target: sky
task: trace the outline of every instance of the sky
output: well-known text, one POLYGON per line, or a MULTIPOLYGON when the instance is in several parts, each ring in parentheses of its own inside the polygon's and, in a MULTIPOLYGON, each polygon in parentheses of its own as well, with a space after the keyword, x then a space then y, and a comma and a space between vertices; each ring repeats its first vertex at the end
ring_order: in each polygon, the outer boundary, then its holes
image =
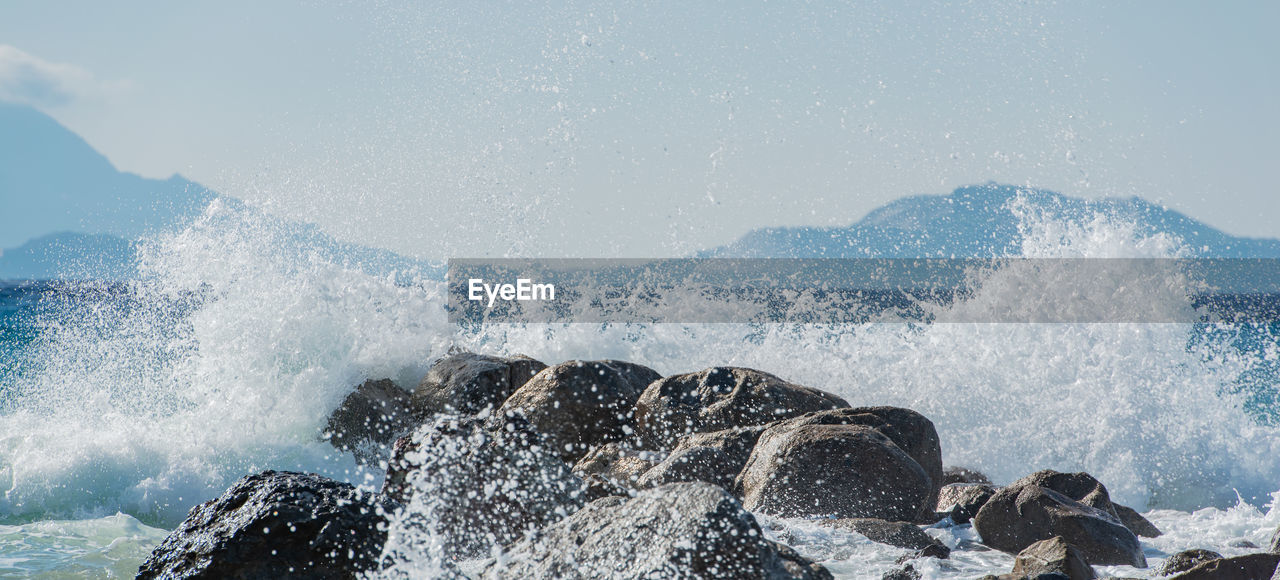
POLYGON ((844 225, 895 198, 989 181, 1041 187, 1080 197, 1133 196, 1158 201, 1235 235, 1280 237, 1280 191, 1270 170, 1279 155, 1279 2, 896 2, 428 3, 283 1, 153 2, 0 2, 0 100, 31 104, 77 132, 121 169, 154 178, 177 173, 285 217, 316 223, 337 237, 427 258, 499 256, 666 256, 726 243, 755 227, 792 225, 844 225))

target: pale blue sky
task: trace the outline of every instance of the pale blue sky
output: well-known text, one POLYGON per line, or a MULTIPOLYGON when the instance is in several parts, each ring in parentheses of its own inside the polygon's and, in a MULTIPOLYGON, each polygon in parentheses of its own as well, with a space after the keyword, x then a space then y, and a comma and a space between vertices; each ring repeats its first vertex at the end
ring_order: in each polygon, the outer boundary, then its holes
POLYGON ((1003 2, 667 3, 644 6, 591 3, 424 5, 346 2, 128 2, 0 3, 0 98, 32 103, 76 131, 123 169, 158 178, 176 172, 284 215, 318 223, 340 237, 427 257, 515 253, 548 256, 658 256, 727 242, 754 226, 848 224, 887 200, 989 180, 1032 185, 1083 197, 1138 195, 1168 204, 1233 234, 1280 237, 1280 190, 1269 168, 1277 162, 1280 3, 1140 2, 1003 2))

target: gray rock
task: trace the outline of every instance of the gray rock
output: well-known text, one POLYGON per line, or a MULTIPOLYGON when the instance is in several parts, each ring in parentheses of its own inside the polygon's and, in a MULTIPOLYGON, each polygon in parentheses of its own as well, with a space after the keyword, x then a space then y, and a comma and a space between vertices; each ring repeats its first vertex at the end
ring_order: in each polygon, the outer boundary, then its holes
POLYGON ((646 490, 631 498, 605 498, 592 503, 561 522, 552 525, 518 543, 498 560, 488 562, 480 578, 568 579, 696 578, 831 579, 830 572, 786 547, 766 540, 754 518, 737 500, 717 486, 696 482, 672 484, 646 490))
POLYGON ((824 527, 846 530, 860 534, 875 542, 911 550, 919 551, 919 556, 947 559, 951 550, 944 544, 927 534, 916 525, 908 522, 894 522, 873 518, 843 518, 835 519, 816 520, 818 524, 824 527))
POLYGON ((935 512, 946 517, 950 517, 957 524, 969 523, 972 518, 995 493, 997 488, 989 484, 971 483, 954 483, 942 487, 939 491, 935 512))
POLYGON ((1063 574, 1071 580, 1091 580, 1096 578, 1096 574, 1079 550, 1061 538, 1055 537, 1037 542, 1023 550, 1017 555, 1012 574, 1018 576, 1036 577, 1045 574, 1063 574))
POLYGON ((986 475, 976 470, 963 467, 954 466, 944 467, 941 486, 949 485, 955 483, 974 483, 990 485, 993 484, 986 475))
POLYGON ((636 404, 635 419, 638 435, 645 444, 657 449, 671 449, 684 435, 765 424, 810 412, 850 406, 843 399, 825 392, 791 383, 771 374, 751 369, 732 367, 716 367, 693 373, 671 376, 649 385, 636 404))
POLYGON ((329 415, 324 435, 333 446, 339 450, 352 452, 360 463, 371 464, 386 458, 389 444, 412 429, 416 421, 410 408, 410 394, 396 385, 389 379, 364 381, 329 415))
POLYGON ((1089 563, 1096 565, 1128 565, 1145 568, 1146 562, 1138 538, 1111 513, 1082 503, 1052 489, 1030 483, 1044 480, 1037 478, 1025 478, 998 491, 986 502, 972 520, 985 545, 1010 553, 1017 553, 1038 541, 1058 536, 1079 549, 1089 563))
POLYGON ((767 428, 762 425, 734 428, 717 431, 691 434, 681 438, 671 453, 675 453, 695 447, 708 447, 716 449, 724 453, 735 466, 733 473, 734 478, 748 460, 760 435, 767 428))
POLYGON ((1137 536, 1151 538, 1159 537, 1163 534, 1156 526, 1135 510, 1126 506, 1112 502, 1113 509, 1121 521, 1127 527, 1137 536))
POLYGON ((487 408, 496 409, 517 389, 537 373, 547 367, 544 363, 525 356, 502 357, 465 352, 451 354, 434 363, 413 393, 411 403, 415 413, 421 419, 428 419, 436 414, 459 415, 473 415, 487 408))
POLYGON ((785 517, 830 516, 850 518, 869 517, 895 521, 910 521, 916 517, 929 494, 931 483, 923 468, 881 432, 863 425, 807 425, 796 427, 778 425, 765 429, 734 486, 748 509, 785 517))
POLYGON ((605 443, 621 441, 633 432, 632 415, 637 400, 649 384, 661 378, 659 374, 647 367, 622 361, 575 361, 563 363, 544 369, 510 395, 493 418, 502 421, 504 416, 522 415, 532 427, 544 435, 549 445, 566 461, 574 463, 594 447, 605 443))
POLYGON ((1262 580, 1274 577, 1280 564, 1280 554, 1272 554, 1263 552, 1228 558, 1215 559, 1202 562, 1187 571, 1172 577, 1171 580, 1262 580))
POLYGON ((922 577, 919 571, 916 570, 912 564, 908 563, 899 568, 886 572, 881 578, 881 580, 920 580, 922 577))
POLYGON ((894 407, 881 406, 877 407, 842 408, 808 413, 776 423, 770 426, 833 425, 861 425, 873 428, 886 436, 920 465, 930 478, 931 488, 919 516, 932 515, 943 474, 940 441, 933 423, 921 414, 909 409, 894 407))
POLYGON ((353 486, 312 474, 268 471, 241 479, 217 498, 193 508, 188 516, 152 553, 140 569, 137 578, 263 578, 304 577, 324 579, 352 578, 376 566, 386 535, 381 507, 372 495, 358 492, 353 486))
POLYGON ((492 547, 509 545, 533 530, 559 520, 585 503, 586 491, 584 484, 563 461, 548 451, 537 433, 517 421, 494 432, 487 431, 475 420, 459 421, 440 418, 397 441, 383 489, 384 495, 401 506, 392 519, 397 526, 429 525, 443 537, 443 549, 448 556, 468 557, 487 553, 492 547))
POLYGON ((713 484, 726 489, 731 489, 741 466, 737 465, 727 454, 717 448, 705 446, 695 446, 673 451, 668 457, 646 472, 637 482, 639 488, 646 488, 671 483, 699 481, 713 484))
POLYGON ((1214 551, 1202 549, 1190 549, 1175 554, 1167 558, 1157 573, 1162 576, 1167 576, 1190 570, 1201 563, 1209 561, 1224 558, 1221 554, 1214 551))
POLYGON ((662 459, 660 454, 649 451, 633 449, 617 443, 608 443, 594 448, 576 462, 571 471, 585 480, 594 476, 609 481, 623 489, 637 489, 640 477, 662 459))

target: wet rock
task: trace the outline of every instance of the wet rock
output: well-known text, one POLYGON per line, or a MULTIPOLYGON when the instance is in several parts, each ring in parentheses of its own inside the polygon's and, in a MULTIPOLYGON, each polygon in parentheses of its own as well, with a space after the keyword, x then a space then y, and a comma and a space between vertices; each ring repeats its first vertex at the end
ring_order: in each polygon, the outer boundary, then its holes
POLYGON ((1204 562, 1224 558, 1221 554, 1214 551, 1202 549, 1192 549, 1176 553, 1165 560, 1165 561, 1157 573, 1162 576, 1167 576, 1187 571, 1204 562))
POLYGON ((436 414, 461 415, 473 415, 487 408, 496 409, 517 389, 548 365, 526 356, 502 357, 465 352, 449 354, 435 363, 413 392, 411 404, 418 417, 425 420, 436 414))
POLYGON ((986 502, 972 520, 985 545, 1010 553, 1017 553, 1036 542, 1058 536, 1079 549, 1089 563, 1096 565, 1128 565, 1145 568, 1146 562, 1137 537, 1110 512, 1079 502, 1055 490, 1031 482, 1047 480, 1037 477, 1028 477, 999 490, 986 502))
POLYGON ((1152 523, 1134 509, 1113 502, 1112 505, 1117 515, 1123 524, 1127 527, 1136 535, 1142 537, 1153 538, 1161 536, 1162 532, 1152 523))
POLYGON ((1263 552, 1228 558, 1214 559, 1202 562, 1185 572, 1171 577, 1171 580, 1238 580, 1255 579, 1262 580, 1274 577, 1280 564, 1280 554, 1272 554, 1263 552))
POLYGON ((899 568, 889 571, 882 576, 880 580, 920 580, 922 577, 919 571, 916 570, 912 564, 908 563, 899 568))
POLYGON ((657 449, 671 449, 681 437, 691 433, 718 431, 731 428, 763 425, 809 412, 850 406, 843 399, 825 392, 791 383, 771 374, 751 369, 732 367, 716 367, 693 373, 671 376, 649 385, 636 404, 636 428, 641 439, 645 444, 657 449))
POLYGON ((327 421, 325 436, 334 447, 340 450, 352 452, 360 463, 370 464, 385 458, 389 444, 413 428, 415 419, 410 409, 410 394, 396 385, 389 379, 364 381, 330 415, 327 421))
POLYGON ((1035 543, 1023 550, 1017 555, 1012 573, 1016 576, 1036 577, 1045 574, 1060 573, 1072 580, 1090 580, 1096 578, 1096 574, 1079 550, 1059 537, 1055 537, 1035 543))
POLYGON ((775 423, 780 426, 823 425, 861 425, 873 428, 886 436, 920 465, 929 477, 931 484, 930 492, 923 505, 920 516, 931 515, 936 502, 938 483, 944 478, 939 438, 932 422, 921 414, 909 409, 895 407, 881 406, 875 407, 843 408, 809 413, 775 423))
POLYGON ((645 488, 671 483, 699 481, 713 484, 726 489, 731 489, 740 467, 724 452, 713 447, 697 446, 674 451, 665 459, 646 472, 638 481, 638 487, 645 488))
POLYGON ((609 481, 623 489, 636 489, 641 476, 661 460, 661 455, 650 451, 632 449, 617 443, 608 443, 594 448, 575 463, 571 471, 585 480, 594 477, 609 481))
POLYGON ((514 578, 538 579, 563 578, 695 578, 831 579, 825 568, 802 557, 789 548, 767 540, 755 520, 736 499, 718 487, 698 482, 672 484, 646 490, 631 498, 606 498, 596 501, 561 522, 552 525, 516 544, 498 560, 488 562, 480 577, 485 579, 514 578))
POLYGON ((353 486, 312 474, 267 471, 240 479, 218 498, 194 507, 188 516, 152 553, 140 569, 137 578, 265 578, 304 577, 325 579, 352 578, 376 565, 387 535, 379 526, 385 522, 373 495, 358 492, 353 486))
POLYGON ((947 559, 951 551, 948 547, 926 533, 916 525, 908 522, 894 522, 873 518, 844 518, 836 519, 817 520, 818 524, 824 527, 846 530, 860 534, 875 542, 911 550, 919 551, 919 556, 933 557, 947 559))
POLYGON ((944 468, 941 486, 949 485, 955 483, 973 483, 991 485, 990 479, 984 474, 978 471, 963 467, 953 466, 944 468))
POLYGON ((796 427, 778 425, 765 429, 734 486, 747 509, 786 517, 831 516, 848 518, 869 517, 895 521, 910 521, 916 517, 930 492, 930 480, 919 464, 879 431, 862 425, 807 425, 796 427))
POLYGON ((565 463, 547 449, 538 433, 517 421, 495 431, 486 431, 477 420, 452 420, 440 418, 397 441, 383 489, 384 495, 401 506, 392 520, 399 526, 429 525, 443 537, 443 550, 448 556, 469 557, 487 553, 491 547, 510 545, 531 531, 561 519, 585 503, 586 491, 584 484, 565 463))
POLYGON ((939 491, 935 512, 944 517, 949 517, 957 524, 969 523, 973 517, 981 508, 995 493, 997 488, 989 484, 971 483, 954 483, 942 487, 939 491))
POLYGON ((499 409, 500 416, 521 415, 537 430, 545 435, 548 442, 563 459, 571 463, 575 462, 595 446, 624 439, 633 432, 632 422, 633 410, 637 400, 648 385, 662 377, 647 367, 622 361, 575 361, 563 363, 544 369, 511 394, 499 409))
POLYGON ((746 463, 760 435, 767 428, 762 425, 727 429, 718 431, 690 434, 680 439, 672 453, 676 453, 688 449, 699 447, 708 447, 716 449, 724 453, 735 466, 733 473, 734 478, 746 463))

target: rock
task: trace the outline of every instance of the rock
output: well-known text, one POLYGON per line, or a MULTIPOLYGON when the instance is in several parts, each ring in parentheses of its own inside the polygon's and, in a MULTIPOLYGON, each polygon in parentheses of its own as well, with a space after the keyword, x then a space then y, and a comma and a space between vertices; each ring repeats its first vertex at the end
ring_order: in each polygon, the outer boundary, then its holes
POLYGON ((760 435, 765 429, 764 425, 748 426, 709 432, 689 434, 679 440, 672 453, 676 453, 688 449, 696 447, 708 447, 716 449, 724 453, 735 466, 734 478, 746 463, 760 435))
POLYGON ((1250 541, 1246 539, 1240 538, 1228 542, 1228 547, 1246 549, 1257 549, 1260 547, 1250 541))
POLYGON ((949 485, 955 483, 973 483, 991 485, 990 479, 982 473, 978 471, 963 467, 952 466, 944 468, 941 486, 949 485))
POLYGON ((899 568, 889 571, 882 576, 880 580, 919 580, 923 577, 912 565, 908 563, 899 568))
POLYGON ((909 521, 916 517, 930 490, 930 480, 919 464, 879 431, 862 425, 807 425, 796 427, 778 425, 765 429, 734 486, 747 509, 784 517, 831 516, 847 518, 870 517, 894 521, 909 521))
POLYGON ((930 478, 931 486, 930 492, 923 505, 920 516, 931 515, 937 499, 937 490, 943 477, 943 469, 939 438, 932 422, 922 415, 910 409, 883 406, 877 407, 844 408, 808 413, 776 423, 781 426, 820 425, 861 425, 873 428, 886 436, 920 465, 930 478))
POLYGON ((1209 561, 1224 558, 1221 554, 1214 551, 1202 549, 1191 549, 1174 554, 1165 561, 1157 573, 1162 576, 1167 576, 1190 570, 1201 563, 1209 561))
POLYGON ((1148 520, 1134 509, 1113 502, 1112 505, 1117 515, 1123 524, 1127 527, 1136 535, 1142 537, 1153 538, 1161 536, 1162 532, 1148 520))
POLYGON ((668 484, 641 492, 633 498, 606 498, 593 502, 573 515, 516 544, 499 559, 488 562, 480 577, 485 579, 514 578, 534 579, 567 578, 692 578, 831 579, 827 569, 800 556, 791 549, 766 539, 753 516, 735 499, 721 488, 700 482, 668 484))
POLYGON ((311 578, 352 578, 376 566, 386 538, 380 506, 372 495, 359 492, 353 486, 312 474, 267 471, 240 479, 218 498, 194 507, 186 518, 152 553, 140 569, 137 578, 276 578, 305 576, 311 578))
POLYGON ((528 357, 518 356, 508 358, 464 352, 450 354, 434 363, 413 393, 412 406, 419 419, 428 419, 436 414, 459 415, 474 415, 487 408, 496 409, 517 389, 548 365, 528 357))
POLYGON ((487 553, 493 546, 506 546, 520 539, 528 532, 559 520, 580 507, 586 500, 586 487, 569 467, 543 445, 539 434, 517 421, 495 432, 485 431, 477 420, 452 420, 440 418, 397 441, 383 489, 384 495, 401 506, 392 519, 395 525, 405 527, 428 523, 443 537, 443 551, 450 556, 469 557, 487 553))
POLYGON ((1272 554, 1263 552, 1228 558, 1214 559, 1202 562, 1187 571, 1172 577, 1171 580, 1239 580, 1254 579, 1263 580, 1274 577, 1280 564, 1280 554, 1272 554))
POLYGON ((640 489, 671 483, 699 481, 713 484, 726 489, 731 489, 741 466, 737 465, 729 456, 722 451, 713 447, 697 446, 674 451, 665 459, 646 472, 637 482, 640 489))
POLYGON ((957 524, 969 523, 973 517, 980 509, 996 492, 997 488, 989 484, 971 483, 954 483, 942 487, 939 491, 935 512, 945 517, 949 517, 957 524))
POLYGON ((692 433, 717 431, 732 428, 766 424, 809 412, 850 406, 843 399, 825 392, 791 383, 769 373, 739 367, 716 367, 693 373, 671 376, 649 385, 636 404, 636 428, 641 439, 645 444, 657 449, 671 449, 682 436, 692 433))
POLYGON ((1077 548, 1068 543, 1060 537, 1055 537, 1037 542, 1023 550, 1017 555, 1012 574, 1030 577, 1053 573, 1063 574, 1071 580, 1090 580, 1096 578, 1095 572, 1077 548))
POLYGON ((653 452, 628 448, 617 443, 607 443, 591 450, 574 464, 572 472, 585 480, 594 476, 609 481, 623 489, 636 489, 640 477, 662 459, 660 455, 653 452))
POLYGON ((1269 552, 1273 553, 1280 554, 1280 527, 1278 527, 1271 537, 1269 548, 1269 552))
POLYGON ((1094 565, 1128 565, 1145 568, 1146 562, 1138 538, 1111 513, 1082 503, 1057 491, 1030 482, 1047 480, 1029 477, 999 490, 987 501, 973 518, 974 526, 985 544, 993 548, 1010 553, 1017 553, 1038 541, 1060 536, 1081 551, 1087 561, 1094 565))
POLYGON ((523 415, 533 428, 544 434, 549 444, 564 460, 573 463, 586 454, 591 448, 605 443, 621 441, 633 431, 632 418, 635 403, 647 386, 662 377, 647 367, 622 361, 578 361, 574 360, 549 367, 540 372, 513 393, 499 409, 501 415, 523 415))
POLYGON ((343 451, 351 451, 360 463, 371 464, 386 457, 386 450, 390 443, 413 428, 415 420, 410 410, 410 394, 397 386, 389 379, 364 381, 328 417, 325 436, 334 447, 343 451))
POLYGON ((872 518, 843 518, 835 519, 815 520, 821 526, 854 532, 862 535, 875 542, 921 552, 919 555, 947 559, 951 550, 944 544, 930 536, 914 524, 907 522, 893 522, 872 518))

